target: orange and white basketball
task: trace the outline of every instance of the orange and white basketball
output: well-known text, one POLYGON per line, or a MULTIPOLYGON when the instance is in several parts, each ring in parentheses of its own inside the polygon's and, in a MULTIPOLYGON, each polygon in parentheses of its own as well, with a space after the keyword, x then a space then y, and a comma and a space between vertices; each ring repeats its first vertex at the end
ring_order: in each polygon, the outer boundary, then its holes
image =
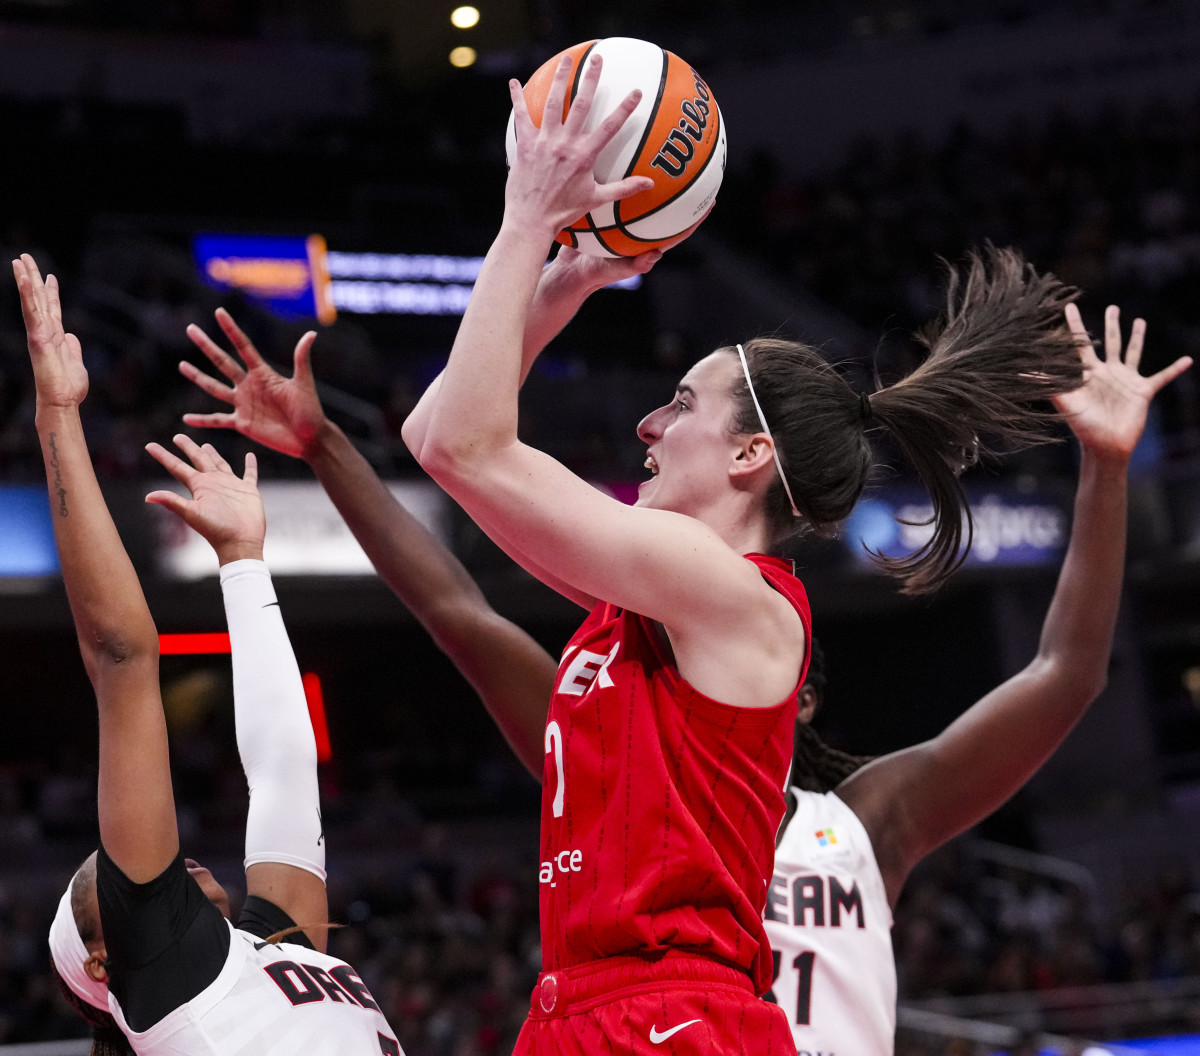
MULTIPOLYGON (((722 180, 726 158, 726 136, 722 115, 706 83, 690 65, 674 54, 648 42, 632 38, 612 37, 577 44, 544 63, 525 84, 524 94, 533 122, 540 127, 546 97, 562 54, 570 54, 574 60, 564 114, 568 111, 589 58, 598 53, 604 62, 594 102, 584 128, 595 128, 633 88, 641 88, 643 97, 622 129, 600 154, 594 171, 602 184, 635 175, 651 176, 655 187, 589 212, 559 234, 557 241, 591 255, 627 257, 677 244, 695 229, 711 209, 722 180)), ((507 151, 510 165, 516 146, 515 123, 510 115, 507 134, 507 151)))

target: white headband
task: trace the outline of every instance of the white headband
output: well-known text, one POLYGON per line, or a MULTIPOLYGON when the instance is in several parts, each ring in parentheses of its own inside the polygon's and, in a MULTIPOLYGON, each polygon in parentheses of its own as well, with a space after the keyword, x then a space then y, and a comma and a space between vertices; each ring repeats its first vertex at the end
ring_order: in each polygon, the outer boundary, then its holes
POLYGON ((743 347, 739 342, 736 347, 754 406, 757 412, 762 429, 771 441, 773 458, 782 484, 791 507, 792 512, 795 517, 801 516, 793 497, 780 460, 773 436, 755 392, 743 347))
POLYGON ((72 992, 92 1006, 103 1011, 109 1011, 107 984, 91 978, 84 966, 90 955, 78 931, 71 905, 71 891, 74 881, 73 877, 71 882, 60 900, 56 914, 49 933, 49 944, 52 960, 57 971, 72 992))

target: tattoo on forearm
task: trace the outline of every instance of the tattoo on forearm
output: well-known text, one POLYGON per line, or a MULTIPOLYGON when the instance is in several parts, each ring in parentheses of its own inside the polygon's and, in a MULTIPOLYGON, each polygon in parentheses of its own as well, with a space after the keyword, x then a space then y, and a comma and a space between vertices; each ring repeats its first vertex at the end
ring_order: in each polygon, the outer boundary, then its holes
POLYGON ((68 514, 67 500, 67 491, 63 485, 57 451, 55 433, 50 433, 48 439, 51 456, 48 462, 54 473, 52 484, 52 488, 59 500, 58 514, 66 518, 68 514))

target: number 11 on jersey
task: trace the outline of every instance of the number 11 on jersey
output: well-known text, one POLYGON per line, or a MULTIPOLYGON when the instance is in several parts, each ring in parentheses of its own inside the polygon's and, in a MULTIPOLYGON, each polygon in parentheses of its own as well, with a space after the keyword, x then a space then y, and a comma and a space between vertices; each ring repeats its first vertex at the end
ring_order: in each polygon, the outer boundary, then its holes
MULTIPOLYGON (((797 973, 797 996, 795 1012, 795 1023, 799 1025, 810 1025, 812 986, 816 952, 806 951, 797 955, 793 960, 791 966, 797 973)), ((772 990, 766 995, 766 999, 778 1004, 773 987, 780 977, 782 965, 782 954, 778 951, 773 951, 773 967, 772 990)))

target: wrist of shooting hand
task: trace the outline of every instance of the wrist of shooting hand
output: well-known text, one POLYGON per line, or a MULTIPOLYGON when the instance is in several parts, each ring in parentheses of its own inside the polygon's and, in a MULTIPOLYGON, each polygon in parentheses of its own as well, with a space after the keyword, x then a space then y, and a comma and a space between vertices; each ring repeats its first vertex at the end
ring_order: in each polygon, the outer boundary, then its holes
POLYGON ((561 265, 552 260, 546 267, 540 280, 536 296, 536 300, 547 306, 563 306, 570 309, 577 309, 588 297, 603 286, 581 276, 579 269, 561 265))
POLYGON ((500 229, 497 235, 497 241, 513 242, 518 241, 537 248, 544 256, 548 254, 556 236, 565 224, 556 223, 537 210, 510 204, 506 206, 500 229))

